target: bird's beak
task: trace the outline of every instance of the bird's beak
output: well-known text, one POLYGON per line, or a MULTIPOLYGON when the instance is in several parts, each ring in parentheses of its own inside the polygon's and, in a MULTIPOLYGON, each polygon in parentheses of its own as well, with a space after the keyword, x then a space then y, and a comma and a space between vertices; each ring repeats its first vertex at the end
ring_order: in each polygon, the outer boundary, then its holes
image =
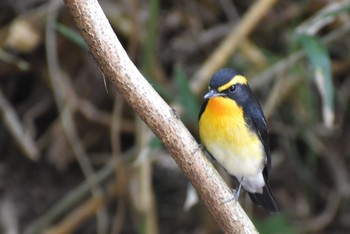
POLYGON ((204 95, 204 99, 208 99, 213 97, 222 96, 223 96, 223 94, 218 92, 219 91, 213 90, 209 90, 209 92, 208 92, 204 95))

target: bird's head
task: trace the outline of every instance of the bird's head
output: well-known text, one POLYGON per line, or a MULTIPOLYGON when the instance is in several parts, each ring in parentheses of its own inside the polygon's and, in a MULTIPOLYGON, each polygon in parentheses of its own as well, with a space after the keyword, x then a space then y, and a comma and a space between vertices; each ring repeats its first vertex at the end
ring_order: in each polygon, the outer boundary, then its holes
POLYGON ((234 100, 239 104, 243 104, 245 100, 248 100, 251 95, 251 91, 248 85, 246 77, 241 75, 236 71, 232 69, 228 68, 224 68, 217 71, 212 77, 209 83, 209 91, 204 95, 204 99, 208 99, 218 97, 226 97, 230 98, 234 100))

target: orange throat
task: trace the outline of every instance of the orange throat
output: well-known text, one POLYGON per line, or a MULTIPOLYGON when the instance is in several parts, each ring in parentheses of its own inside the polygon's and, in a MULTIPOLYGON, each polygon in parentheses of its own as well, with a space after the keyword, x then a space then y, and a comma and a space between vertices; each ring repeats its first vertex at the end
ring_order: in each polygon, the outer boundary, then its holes
POLYGON ((228 172, 236 176, 251 175, 256 175, 261 168, 264 156, 263 146, 258 137, 254 132, 250 130, 245 121, 242 107, 238 105, 235 101, 229 98, 221 97, 210 98, 200 119, 199 128, 200 137, 202 142, 206 148, 216 159, 219 163, 225 167, 228 172))

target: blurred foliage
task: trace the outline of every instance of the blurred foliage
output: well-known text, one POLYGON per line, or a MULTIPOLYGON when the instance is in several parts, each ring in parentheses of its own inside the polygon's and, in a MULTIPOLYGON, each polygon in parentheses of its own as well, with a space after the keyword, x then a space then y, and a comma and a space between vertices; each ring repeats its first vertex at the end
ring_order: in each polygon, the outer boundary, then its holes
MULTIPOLYGON (((18 0, 0 2, 0 107, 2 120, 0 126, 0 211, 6 211, 6 215, 0 215, 0 233, 41 233, 45 228, 55 234, 63 230, 67 233, 221 233, 204 206, 198 203, 188 211, 183 210, 186 198, 188 182, 171 157, 163 148, 160 141, 146 128, 122 100, 107 79, 105 84, 102 75, 89 55, 86 44, 78 32, 68 11, 59 0, 18 0)), ((289 1, 277 2, 245 40, 239 43, 239 48, 223 66, 233 67, 247 76, 268 117, 271 140, 272 163, 271 186, 282 208, 282 214, 276 215, 242 202, 244 208, 261 233, 349 233, 350 161, 350 23, 350 5, 348 1, 289 1)), ((241 23, 254 2, 250 1, 207 0, 189 1, 120 1, 103 0, 99 1, 119 39, 132 60, 160 95, 167 101, 198 140, 197 117, 203 94, 195 95, 190 88, 195 74, 231 30, 241 23)))
POLYGON ((314 76, 315 82, 318 86, 318 88, 323 100, 324 117, 325 125, 329 126, 333 125, 334 117, 334 93, 333 82, 331 72, 331 65, 329 56, 327 51, 324 45, 320 41, 317 37, 302 34, 302 35, 297 36, 301 43, 305 52, 311 63, 314 71, 314 76))
POLYGON ((182 115, 182 121, 186 124, 195 124, 198 120, 199 106, 196 98, 192 91, 191 91, 189 87, 188 78, 185 73, 181 68, 177 67, 176 69, 175 67, 175 78, 176 86, 178 91, 179 101, 181 105, 184 110, 184 112, 182 115))
POLYGON ((149 11, 150 15, 147 27, 147 35, 146 39, 143 53, 144 53, 142 68, 142 69, 144 73, 147 78, 152 80, 151 72, 154 60, 155 54, 155 49, 154 51, 156 40, 157 24, 158 18, 159 4, 159 0, 151 0, 150 3, 150 9, 149 11))
POLYGON ((80 34, 72 29, 60 23, 57 23, 56 26, 57 31, 63 35, 64 36, 71 41, 75 43, 79 46, 86 50, 88 50, 88 47, 86 43, 80 34))
POLYGON ((281 233, 286 234, 291 234, 296 233, 296 232, 289 222, 287 218, 281 215, 277 215, 265 219, 263 220, 259 220, 255 222, 254 223, 257 229, 260 233, 279 234, 281 233))

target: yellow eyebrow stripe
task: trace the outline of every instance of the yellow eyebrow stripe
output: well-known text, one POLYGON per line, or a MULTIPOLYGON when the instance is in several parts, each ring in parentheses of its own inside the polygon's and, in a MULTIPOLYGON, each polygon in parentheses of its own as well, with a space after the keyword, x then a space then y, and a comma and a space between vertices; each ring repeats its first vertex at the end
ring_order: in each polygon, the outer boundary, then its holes
POLYGON ((227 83, 223 85, 218 88, 218 91, 221 92, 224 90, 228 89, 230 87, 235 84, 245 84, 245 85, 247 84, 247 80, 244 76, 240 75, 237 75, 233 77, 230 82, 227 83))

